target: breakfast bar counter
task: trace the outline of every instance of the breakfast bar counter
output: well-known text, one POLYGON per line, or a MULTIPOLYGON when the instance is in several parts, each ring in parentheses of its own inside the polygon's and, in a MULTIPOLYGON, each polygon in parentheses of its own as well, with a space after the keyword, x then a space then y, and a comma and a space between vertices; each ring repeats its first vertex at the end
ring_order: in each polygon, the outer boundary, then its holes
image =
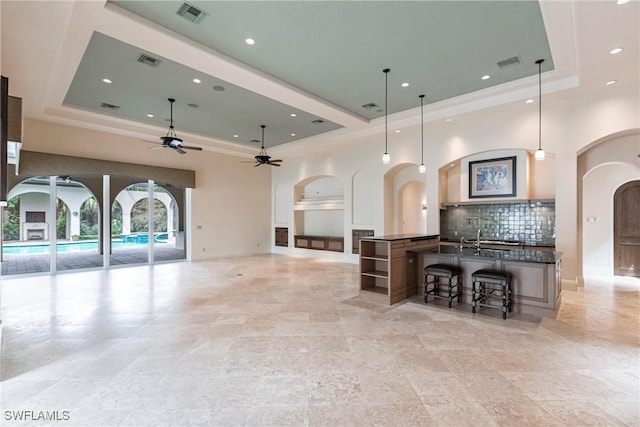
POLYGON ((423 295, 423 271, 425 266, 433 264, 448 264, 462 267, 463 295, 463 302, 471 303, 471 295, 472 275, 476 270, 487 269, 511 272, 513 276, 513 311, 521 313, 555 317, 561 298, 561 253, 541 250, 527 249, 480 249, 467 247, 463 248, 447 245, 440 245, 410 252, 416 258, 416 293, 423 295))

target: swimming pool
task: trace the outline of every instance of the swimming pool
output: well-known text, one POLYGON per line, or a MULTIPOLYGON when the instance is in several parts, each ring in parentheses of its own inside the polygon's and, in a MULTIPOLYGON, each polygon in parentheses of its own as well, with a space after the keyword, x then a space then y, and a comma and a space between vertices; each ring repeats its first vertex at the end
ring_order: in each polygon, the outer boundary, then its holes
MULTIPOLYGON (((3 254, 8 255, 18 255, 20 254, 27 255, 49 254, 51 244, 21 245, 9 245, 5 244, 3 247, 3 254)), ((98 251, 98 241, 81 241, 79 242, 68 242, 58 243, 56 246, 57 253, 70 253, 75 252, 98 251)), ((147 243, 124 242, 118 241, 112 241, 111 245, 113 249, 124 248, 128 249, 143 248, 147 248, 147 243)), ((162 244, 157 242, 156 241, 155 245, 162 244)))

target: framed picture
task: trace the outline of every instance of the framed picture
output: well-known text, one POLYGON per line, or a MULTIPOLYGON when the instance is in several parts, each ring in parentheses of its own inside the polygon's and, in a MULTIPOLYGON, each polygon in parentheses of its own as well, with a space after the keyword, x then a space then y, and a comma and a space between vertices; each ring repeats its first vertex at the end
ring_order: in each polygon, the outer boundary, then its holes
POLYGON ((469 198, 516 197, 516 156, 508 157, 474 161, 469 161, 469 198))

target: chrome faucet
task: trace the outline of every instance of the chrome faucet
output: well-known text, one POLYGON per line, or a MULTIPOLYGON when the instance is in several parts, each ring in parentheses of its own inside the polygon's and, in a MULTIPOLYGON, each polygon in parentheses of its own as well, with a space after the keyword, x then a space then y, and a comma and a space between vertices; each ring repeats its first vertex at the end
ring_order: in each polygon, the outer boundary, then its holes
POLYGON ((474 241, 474 245, 479 251, 480 247, 480 241, 481 229, 478 229, 477 232, 477 237, 475 243, 474 241))

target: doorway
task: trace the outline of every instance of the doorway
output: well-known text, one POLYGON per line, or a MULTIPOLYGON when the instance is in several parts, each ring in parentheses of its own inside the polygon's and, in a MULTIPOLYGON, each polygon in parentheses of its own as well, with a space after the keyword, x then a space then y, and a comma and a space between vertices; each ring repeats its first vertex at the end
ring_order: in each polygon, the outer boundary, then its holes
POLYGON ((640 215, 637 214, 640 212, 640 180, 636 180, 627 183, 618 188, 614 195, 614 275, 640 277, 640 215))

